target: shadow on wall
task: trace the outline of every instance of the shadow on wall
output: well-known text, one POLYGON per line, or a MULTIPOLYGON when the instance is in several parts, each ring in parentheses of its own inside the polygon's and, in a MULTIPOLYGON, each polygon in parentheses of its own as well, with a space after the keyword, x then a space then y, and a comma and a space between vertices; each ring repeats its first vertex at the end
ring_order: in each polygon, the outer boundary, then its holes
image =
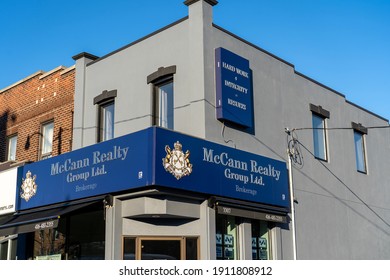
POLYGON ((0 115, 0 160, 1 162, 6 161, 7 139, 7 132, 6 134, 7 127, 7 123, 9 114, 9 110, 8 110, 6 111, 0 115))
MULTIPOLYGON (((55 147, 54 145, 56 141, 57 143, 57 153, 54 153, 54 150, 52 150, 53 155, 58 155, 62 154, 64 149, 63 146, 63 132, 68 129, 63 129, 61 126, 58 131, 56 136, 53 137, 53 147, 52 145, 53 149, 55 147)), ((26 151, 30 149, 31 145, 31 138, 35 136, 39 137, 41 139, 43 136, 43 134, 39 131, 28 135, 26 139, 26 141, 24 145, 24 148, 26 151)))

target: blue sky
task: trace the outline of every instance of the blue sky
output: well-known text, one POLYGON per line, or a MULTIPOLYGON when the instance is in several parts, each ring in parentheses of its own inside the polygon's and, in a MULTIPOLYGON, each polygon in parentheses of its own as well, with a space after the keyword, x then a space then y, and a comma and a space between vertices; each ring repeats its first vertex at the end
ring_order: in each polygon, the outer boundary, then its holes
MULTIPOLYGON (((296 70, 345 95, 348 100, 390 120, 390 0, 219 0, 219 4, 214 7, 214 22, 224 28, 293 64, 296 70)), ((182 0, 112 0, 108 1, 70 0, 1 0, 0 5, 0 60, 1 64, 0 81, 0 90, 39 70, 48 71, 60 65, 69 66, 74 64, 71 56, 85 51, 98 56, 102 56, 169 24, 187 15, 188 11, 182 0)))

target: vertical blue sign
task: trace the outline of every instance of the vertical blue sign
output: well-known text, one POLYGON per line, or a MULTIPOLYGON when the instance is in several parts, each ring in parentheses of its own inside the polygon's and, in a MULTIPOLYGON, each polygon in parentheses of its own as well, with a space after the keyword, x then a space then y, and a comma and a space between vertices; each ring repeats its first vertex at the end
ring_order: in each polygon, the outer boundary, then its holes
POLYGON ((249 128, 253 128, 253 103, 252 82, 251 73, 248 60, 229 51, 223 48, 216 48, 215 53, 216 81, 217 119, 220 120, 227 121, 249 128))

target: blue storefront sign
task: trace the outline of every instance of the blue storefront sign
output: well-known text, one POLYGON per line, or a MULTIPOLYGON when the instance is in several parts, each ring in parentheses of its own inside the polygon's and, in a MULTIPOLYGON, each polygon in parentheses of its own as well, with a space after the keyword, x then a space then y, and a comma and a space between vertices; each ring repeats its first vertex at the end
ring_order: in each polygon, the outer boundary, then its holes
POLYGON ((42 161, 19 167, 19 180, 17 188, 17 210, 21 210, 93 196, 118 192, 155 185, 238 199, 289 208, 289 200, 286 163, 260 156, 161 128, 153 127, 141 131, 84 148, 42 161))
POLYGON ((156 184, 161 186, 172 187, 204 193, 285 207, 289 208, 288 177, 286 163, 254 154, 239 150, 196 138, 166 130, 159 130, 156 136, 156 184), (166 157, 172 159, 170 165, 176 166, 175 170, 167 168, 166 157), (185 156, 180 158, 180 154, 185 156), (163 164, 158 163, 163 160, 163 164))
POLYGON ((19 168, 19 183, 17 189, 17 209, 21 210, 98 195, 112 193, 133 188, 150 185, 150 181, 152 169, 152 146, 153 130, 149 129, 97 144, 24 166, 19 168))
POLYGON ((253 128, 253 102, 252 83, 251 70, 249 67, 249 61, 246 59, 223 48, 217 48, 215 51, 216 84, 217 118, 218 120, 227 121, 249 128, 253 128))

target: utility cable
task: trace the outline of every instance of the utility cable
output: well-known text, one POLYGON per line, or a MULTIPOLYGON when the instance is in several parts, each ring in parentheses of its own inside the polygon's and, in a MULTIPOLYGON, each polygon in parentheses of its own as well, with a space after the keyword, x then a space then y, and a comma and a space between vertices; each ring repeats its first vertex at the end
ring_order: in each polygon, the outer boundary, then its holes
MULTIPOLYGON (((345 187, 362 203, 376 216, 384 223, 390 228, 390 224, 385 220, 373 209, 362 199, 345 183, 333 172, 322 162, 319 160, 318 162, 334 177, 345 187)), ((310 154, 314 157, 315 157, 313 153, 304 145, 297 139, 296 138, 297 143, 298 143, 310 154)))
POLYGON ((234 141, 232 140, 225 140, 225 134, 224 136, 225 128, 226 126, 224 122, 222 122, 222 126, 221 135, 222 138, 226 144, 231 143, 229 142, 233 143, 235 149, 236 149, 236 145, 234 141))
MULTIPOLYGON (((305 128, 295 128, 294 131, 307 130, 352 130, 355 129, 351 127, 327 128, 316 128, 310 127, 312 128, 307 127, 305 128)), ((388 126, 375 126, 363 127, 366 129, 383 129, 390 128, 390 125, 386 125, 388 126)))

